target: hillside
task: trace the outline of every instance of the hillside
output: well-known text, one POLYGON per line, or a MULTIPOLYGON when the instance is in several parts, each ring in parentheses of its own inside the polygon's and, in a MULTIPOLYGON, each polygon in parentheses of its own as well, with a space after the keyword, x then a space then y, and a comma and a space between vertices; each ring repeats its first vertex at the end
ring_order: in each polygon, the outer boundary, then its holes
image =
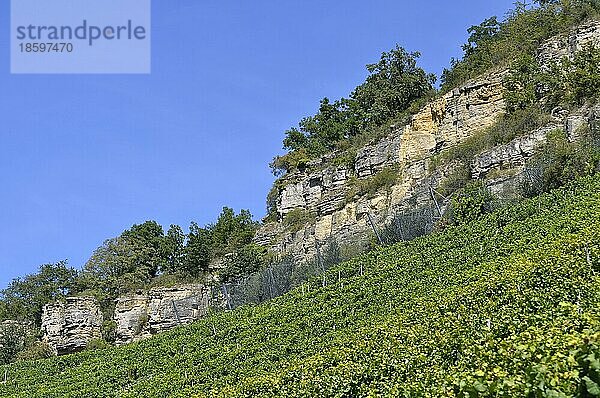
POLYGON ((409 52, 398 44, 374 62, 366 65, 367 77, 344 98, 320 100, 318 111, 284 133, 283 148, 287 153, 275 157, 270 165, 276 179, 267 197, 267 216, 258 222, 249 211, 224 207, 215 221, 201 225, 191 220, 188 228, 173 224, 168 229, 155 220, 133 225, 119 235, 104 241, 79 268, 62 261, 41 265, 38 272, 18 278, 0 292, 0 364, 73 353, 94 348, 120 345, 154 336, 179 325, 191 323, 216 311, 269 301, 340 263, 373 248, 411 239, 476 218, 508 203, 535 196, 600 170, 600 2, 593 0, 517 2, 501 20, 493 16, 466 30, 469 35, 461 59, 454 59, 440 77, 441 87, 436 89, 436 77, 419 66, 419 52, 409 52))
POLYGON ((270 302, 213 315, 192 325, 173 330, 155 338, 127 346, 33 362, 20 362, 0 368, 5 381, 0 386, 2 397, 242 397, 267 396, 306 397, 404 396, 589 397, 600 395, 600 192, 600 175, 577 181, 565 188, 502 209, 464 225, 371 252, 329 271, 324 279, 315 279, 270 302))

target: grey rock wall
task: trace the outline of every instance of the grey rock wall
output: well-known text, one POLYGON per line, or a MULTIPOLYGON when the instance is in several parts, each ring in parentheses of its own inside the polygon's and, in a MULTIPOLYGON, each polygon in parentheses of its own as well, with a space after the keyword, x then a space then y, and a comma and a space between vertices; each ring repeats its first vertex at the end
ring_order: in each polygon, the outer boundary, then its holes
POLYGON ((160 288, 155 288, 146 293, 127 296, 117 299, 114 319, 117 326, 117 346, 145 338, 170 329, 177 326, 187 324, 206 316, 211 302, 211 290, 202 284, 160 288))
POLYGON ((46 305, 43 309, 42 320, 42 340, 48 344, 54 351, 58 355, 80 351, 85 349, 91 340, 102 338, 102 327, 103 319, 101 311, 96 299, 89 297, 70 297, 62 301, 46 305))

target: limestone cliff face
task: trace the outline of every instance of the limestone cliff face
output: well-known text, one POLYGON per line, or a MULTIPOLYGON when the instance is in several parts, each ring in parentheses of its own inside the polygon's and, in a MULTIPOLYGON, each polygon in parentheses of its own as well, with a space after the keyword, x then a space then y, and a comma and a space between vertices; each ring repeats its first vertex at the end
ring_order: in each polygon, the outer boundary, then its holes
MULTIPOLYGON (((262 227, 256 237, 257 243, 269 246, 275 251, 289 253, 301 261, 313 258, 318 245, 333 236, 340 243, 358 246, 365 244, 367 236, 372 233, 369 218, 381 227, 403 208, 431 204, 433 191, 452 173, 452 164, 435 169, 431 166, 432 158, 443 150, 454 146, 495 123, 505 111, 503 79, 508 71, 497 70, 483 77, 473 80, 429 103, 413 116, 408 125, 393 128, 389 135, 360 149, 353 164, 349 166, 336 166, 331 160, 336 154, 329 155, 310 164, 307 172, 295 172, 285 176, 277 200, 277 210, 280 222, 267 224, 262 227), (385 169, 394 170, 398 177, 392 185, 383 187, 374 194, 352 195, 355 180, 367 181, 385 169), (298 231, 288 231, 282 221, 293 209, 300 209, 313 215, 314 220, 298 231)), ((526 132, 514 141, 496 148, 492 148, 478 155, 471 165, 473 178, 488 178, 487 183, 494 192, 507 194, 507 187, 516 183, 507 184, 507 176, 516 177, 523 168, 525 163, 546 140, 546 133, 557 128, 564 128, 572 134, 576 131, 575 125, 583 123, 590 115, 560 115, 546 126, 533 132, 526 132), (491 171, 505 170, 503 177, 489 178, 491 171)), ((589 43, 600 44, 600 22, 594 21, 578 27, 571 34, 551 39, 541 47, 538 56, 542 65, 572 55, 589 43)))
MULTIPOLYGON (((201 284, 189 284, 173 287, 153 288, 146 292, 124 296, 117 299, 113 321, 116 325, 116 344, 120 345, 140 340, 180 325, 186 325, 207 315, 209 306, 223 304, 213 299, 211 289, 201 284)), ((98 302, 93 297, 69 297, 62 301, 46 305, 43 309, 42 324, 42 340, 48 344, 58 356, 84 350, 90 341, 102 338, 103 317, 98 302)))
POLYGON ((187 324, 206 316, 211 300, 211 292, 209 288, 199 285, 185 285, 174 287, 152 289, 146 293, 127 296, 117 299, 114 319, 117 326, 117 345, 123 344, 139 340, 170 329, 176 326, 187 324))
POLYGON ((340 242, 362 245, 371 230, 369 216, 379 225, 383 225, 410 198, 416 202, 429 200, 429 185, 437 186, 446 171, 430 172, 431 157, 444 149, 455 145, 493 123, 505 110, 502 81, 504 73, 498 72, 470 82, 430 103, 414 116, 408 125, 394 128, 390 135, 359 150, 351 171, 345 166, 327 165, 318 171, 306 173, 297 172, 285 177, 289 182, 285 184, 278 198, 277 209, 281 219, 293 209, 301 208, 316 214, 315 222, 294 233, 288 233, 283 223, 266 225, 258 233, 257 242, 271 246, 275 251, 290 253, 300 259, 308 259, 315 254, 315 246, 333 236, 340 242), (393 168, 398 174, 394 184, 372 195, 348 197, 351 187, 353 174, 360 180, 367 180, 387 168, 393 168))
POLYGON ((85 349, 91 340, 102 338, 102 326, 103 320, 100 308, 96 300, 91 297, 70 297, 62 301, 46 305, 43 309, 42 322, 42 327, 43 341, 47 343, 58 355, 80 351, 85 349))
POLYGON ((550 63, 559 61, 565 57, 570 58, 588 45, 600 46, 600 21, 591 21, 577 27, 570 35, 561 35, 553 38, 545 42, 540 48, 538 59, 542 65, 546 65, 550 63))

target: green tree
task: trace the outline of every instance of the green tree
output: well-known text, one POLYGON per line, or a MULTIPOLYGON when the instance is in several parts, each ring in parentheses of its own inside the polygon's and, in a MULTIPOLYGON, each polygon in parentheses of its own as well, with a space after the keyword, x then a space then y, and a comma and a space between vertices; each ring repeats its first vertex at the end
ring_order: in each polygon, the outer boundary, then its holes
POLYGON ((162 251, 165 257, 165 261, 162 268, 162 271, 168 273, 175 273, 182 269, 185 257, 186 236, 181 227, 177 225, 171 225, 163 240, 162 247, 162 251))
POLYGON ((84 265, 81 283, 86 289, 97 292, 101 300, 109 300, 120 294, 144 287, 154 277, 158 274, 159 269, 163 269, 168 266, 168 255, 165 251, 165 240, 162 227, 154 221, 148 221, 139 225, 133 225, 130 229, 123 232, 119 237, 106 240, 102 246, 95 250, 88 262, 84 265))
POLYGON ((383 53, 378 63, 367 65, 369 75, 364 83, 352 93, 351 99, 357 102, 360 108, 364 112, 366 124, 381 125, 409 107, 411 103, 431 92, 436 79, 434 74, 427 74, 424 70, 417 66, 417 60, 421 54, 417 52, 409 53, 403 48, 397 45, 393 50, 383 53))
POLYGON ((340 144, 373 128, 378 127, 407 110, 412 103, 434 91, 435 75, 427 73, 416 65, 419 53, 410 53, 397 45, 392 51, 382 53, 379 62, 367 65, 369 75, 364 83, 357 87, 348 98, 342 98, 336 101, 331 101, 327 98, 322 99, 317 114, 302 119, 297 127, 286 131, 283 147, 290 152, 283 156, 276 157, 270 165, 276 177, 296 169, 302 170, 310 160, 341 147, 340 144))
POLYGON ((222 281, 229 282, 234 280, 244 275, 248 275, 261 269, 267 265, 269 259, 267 250, 262 246, 251 243, 244 246, 231 255, 225 257, 224 261, 225 267, 220 273, 220 277, 222 281))
POLYGON ((150 278, 156 276, 159 270, 165 267, 167 260, 167 256, 164 252, 163 248, 164 236, 164 232, 162 226, 155 221, 147 221, 138 225, 134 225, 128 230, 124 231, 121 237, 130 243, 134 251, 131 259, 134 263, 133 266, 137 269, 147 272, 150 278))
POLYGON ((494 39, 495 36, 500 30, 501 25, 498 21, 496 16, 494 16, 485 20, 479 25, 472 26, 466 30, 470 35, 467 43, 462 48, 466 57, 471 56, 476 53, 478 49, 484 46, 488 42, 494 39))
POLYGON ((69 266, 65 260, 54 264, 45 264, 40 267, 38 272, 12 281, 8 287, 0 292, 0 319, 7 319, 28 322, 33 322, 36 326, 41 326, 42 307, 46 304, 64 297, 76 291, 78 272, 69 266))
POLYGON ((13 321, 8 321, 0 322, 0 365, 11 363, 16 359, 20 352, 22 352, 28 344, 31 339, 32 334, 32 330, 21 322, 13 321))
POLYGON ((188 275, 193 277, 197 277, 208 270, 211 258, 211 233, 205 228, 201 228, 194 222, 192 222, 189 229, 189 233, 187 236, 187 242, 184 249, 184 254, 181 271, 184 275, 188 275))
POLYGON ((251 243, 259 224, 252 219, 251 213, 247 210, 241 210, 237 216, 234 210, 228 207, 224 207, 216 222, 207 228, 210 233, 212 246, 211 251, 212 256, 216 257, 231 253, 241 248, 247 244, 251 243))
POLYGON ((492 210, 491 203, 492 205, 493 196, 481 181, 475 181, 470 183, 452 199, 450 213, 451 222, 456 225, 460 225, 465 224, 478 218, 491 211, 492 210))

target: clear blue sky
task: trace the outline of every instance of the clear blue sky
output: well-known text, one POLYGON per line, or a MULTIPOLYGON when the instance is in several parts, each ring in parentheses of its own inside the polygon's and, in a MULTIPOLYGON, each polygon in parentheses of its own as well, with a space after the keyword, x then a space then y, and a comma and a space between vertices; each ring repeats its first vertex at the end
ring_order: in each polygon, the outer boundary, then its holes
POLYGON ((267 163, 280 152, 283 132, 304 116, 315 113, 320 97, 338 98, 346 95, 366 77, 364 65, 378 60, 380 54, 397 44, 422 53, 421 66, 437 75, 453 56, 460 56, 460 46, 467 38, 466 29, 492 15, 503 16, 513 0, 400 1, 385 0, 325 2, 321 0, 283 1, 246 1, 181 0, 153 2, 152 75, 9 75, 9 1, 1 2, 0 13, 0 287, 6 286, 11 279, 35 271, 40 264, 66 259, 78 268, 106 238, 116 236, 133 224, 153 219, 165 226, 176 223, 186 229, 192 219, 201 224, 213 221, 223 206, 250 209, 257 219, 265 214, 265 198, 273 180, 267 163))

